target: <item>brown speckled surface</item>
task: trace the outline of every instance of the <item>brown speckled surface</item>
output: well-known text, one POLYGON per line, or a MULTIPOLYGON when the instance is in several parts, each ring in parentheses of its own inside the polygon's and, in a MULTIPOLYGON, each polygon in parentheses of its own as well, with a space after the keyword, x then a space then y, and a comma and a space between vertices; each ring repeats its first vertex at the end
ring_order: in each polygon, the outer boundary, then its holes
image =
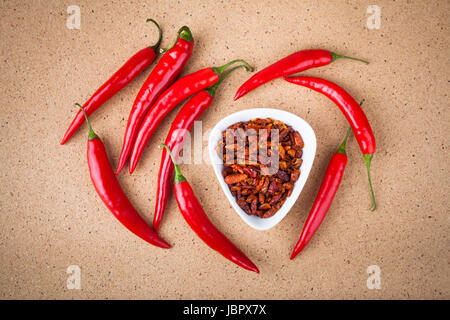
MULTIPOLYGON (((0 1, 0 84, 0 211, 0 298, 65 298, 221 299, 400 298, 450 298, 449 244, 449 97, 449 1, 402 1, 270 1, 247 3, 240 1, 132 1, 0 1), (234 58, 245 58, 259 69, 296 50, 317 47, 371 60, 369 65, 343 60, 306 74, 322 76, 339 83, 358 99, 366 98, 364 108, 375 132, 379 148, 373 160, 373 178, 379 209, 373 213, 368 210, 370 202, 364 163, 354 138, 348 143, 349 163, 341 186, 328 217, 307 249, 292 262, 289 257, 312 203, 329 158, 345 134, 346 122, 336 107, 323 96, 278 80, 268 84, 236 102, 231 101, 235 90, 249 76, 242 71, 235 72, 218 90, 215 102, 203 117, 203 129, 210 128, 225 115, 250 107, 275 107, 297 113, 312 125, 318 138, 317 157, 306 186, 292 210, 280 224, 266 232, 253 230, 240 219, 223 196, 211 167, 184 165, 183 170, 213 222, 257 264, 261 271, 260 275, 244 271, 211 250, 197 238, 182 218, 173 199, 169 203, 160 234, 174 246, 169 251, 152 247, 125 230, 106 209, 92 187, 86 164, 86 127, 61 148, 59 141, 76 111, 73 102, 82 102, 130 56, 156 39, 155 27, 144 23, 147 17, 157 19, 164 31, 163 46, 169 46, 181 24, 190 25, 197 43, 185 74, 207 66, 219 65, 234 58), (81 8, 81 31, 66 28, 67 5, 76 4, 81 8), (382 21, 380 30, 368 30, 366 7, 371 4, 380 5, 382 21), (366 285, 368 265, 378 265, 381 269, 381 290, 369 290, 366 285), (81 266, 81 290, 68 290, 66 269, 70 265, 81 266)), ((150 222, 153 216, 155 184, 160 157, 156 144, 163 140, 175 113, 171 114, 154 136, 133 176, 124 171, 119 178, 131 200, 150 222)), ((108 102, 91 119, 96 132, 103 138, 115 167, 129 110, 139 88, 151 70, 147 70, 130 85, 108 102)))

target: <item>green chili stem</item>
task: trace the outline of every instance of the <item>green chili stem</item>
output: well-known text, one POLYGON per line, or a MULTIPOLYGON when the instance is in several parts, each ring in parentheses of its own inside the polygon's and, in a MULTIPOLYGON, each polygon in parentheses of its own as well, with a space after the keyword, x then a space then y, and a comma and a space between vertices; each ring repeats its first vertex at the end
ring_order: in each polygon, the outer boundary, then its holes
MULTIPOLYGON (((372 206, 370 210, 373 211, 376 209, 376 204, 375 197, 372 185, 370 170, 371 162, 373 155, 374 154, 364 154, 364 157, 366 165, 368 175, 368 179, 371 193, 372 202, 372 206)), ((360 106, 363 106, 362 105, 365 100, 364 98, 360 103, 360 106)))
POLYGON ((186 179, 183 175, 182 175, 180 170, 170 149, 168 146, 162 143, 159 146, 159 148, 166 148, 171 158, 174 165, 175 171, 174 183, 179 183, 187 180, 186 179))
POLYGON ((330 53, 332 57, 332 61, 334 61, 340 58, 349 59, 365 63, 365 64, 369 64, 369 62, 368 61, 357 58, 341 55, 337 54, 333 52, 330 52, 330 53))
POLYGON ((237 60, 233 60, 222 66, 218 67, 213 67, 213 70, 219 74, 220 76, 228 67, 237 62, 240 62, 247 66, 248 69, 246 70, 253 71, 253 67, 251 67, 245 60, 239 59, 235 59, 237 60))
POLYGON ((352 130, 352 129, 350 126, 347 131, 346 135, 342 143, 339 148, 338 147, 337 153, 340 153, 346 155, 346 143, 349 136, 352 130))
POLYGON ((150 18, 145 21, 147 22, 153 22, 156 26, 158 30, 159 34, 158 40, 157 40, 156 44, 155 44, 149 47, 154 51, 156 51, 160 44, 162 39, 162 31, 160 27, 156 21, 150 18))
POLYGON ((176 39, 175 40, 172 45, 168 47, 163 49, 161 47, 160 52, 163 53, 173 48, 177 42, 179 37, 185 40, 190 42, 194 41, 192 34, 192 33, 188 27, 187 26, 183 26, 178 30, 176 39))
POLYGON ((376 207, 375 197, 372 185, 371 176, 370 171, 371 161, 373 157, 373 154, 364 154, 364 158, 366 163, 367 170, 369 183, 371 194, 372 202, 372 206, 370 210, 373 211, 377 208, 376 207))
POLYGON ((98 137, 93 130, 87 115, 84 109, 79 103, 75 103, 75 105, 79 107, 82 111, 85 117, 89 130, 88 140, 92 140, 98 137))
MULTIPOLYGON (((207 89, 206 89, 211 96, 214 96, 216 91, 218 87, 221 83, 230 73, 239 68, 244 68, 248 71, 253 71, 253 67, 252 67, 247 63, 244 61, 242 61, 246 64, 242 65, 236 66, 232 68, 229 70, 224 71, 220 76, 220 78, 218 82, 212 86, 207 89)), ((235 60, 238 61, 240 60, 235 60)))

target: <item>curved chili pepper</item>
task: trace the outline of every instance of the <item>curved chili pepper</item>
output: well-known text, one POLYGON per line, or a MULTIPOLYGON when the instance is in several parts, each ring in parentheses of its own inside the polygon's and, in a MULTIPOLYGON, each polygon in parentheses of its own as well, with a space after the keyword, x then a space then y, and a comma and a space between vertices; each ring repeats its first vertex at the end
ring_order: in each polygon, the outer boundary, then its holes
MULTIPOLYGON (((165 143, 173 152, 177 157, 183 146, 185 136, 191 129, 194 123, 211 104, 216 90, 220 83, 234 70, 238 68, 245 68, 248 72, 254 69, 247 64, 233 67, 233 68, 223 73, 218 82, 212 87, 206 90, 201 91, 193 96, 182 108, 178 113, 173 122, 166 138, 165 143)), ((155 211, 153 225, 154 229, 158 232, 159 226, 162 221, 170 190, 170 181, 173 174, 174 167, 169 155, 166 150, 163 150, 161 160, 160 171, 159 169, 155 211)))
POLYGON ((160 238, 156 233, 142 218, 130 202, 123 191, 116 177, 108 159, 105 147, 100 138, 93 131, 87 116, 80 104, 79 106, 84 114, 89 130, 87 156, 91 179, 98 194, 107 207, 120 222, 129 230, 144 240, 156 246, 163 248, 170 248, 170 245, 160 238))
MULTIPOLYGON (((150 21, 154 23, 157 27, 159 32, 159 37, 157 42, 155 45, 142 49, 134 55, 107 81, 94 93, 84 105, 83 107, 87 115, 89 116, 99 108, 108 100, 134 79, 153 62, 156 56, 156 51, 161 41, 162 32, 158 24, 152 19, 147 19, 147 22, 150 21)), ((65 144, 84 122, 85 120, 83 113, 79 110, 66 132, 60 144, 65 144)))
POLYGON ((116 171, 117 175, 124 166, 131 152, 132 145, 134 142, 137 132, 142 121, 147 112, 155 100, 176 78, 179 75, 187 61, 190 58, 194 44, 194 40, 191 32, 188 27, 184 26, 178 31, 177 38, 175 44, 170 47, 165 53, 150 74, 138 94, 131 109, 126 128, 123 145, 116 171))
POLYGON ((178 206, 185 220, 196 234, 210 247, 218 252, 226 258, 245 269, 259 273, 259 271, 255 264, 224 235, 214 226, 208 218, 201 205, 197 199, 190 185, 180 171, 171 151, 165 144, 161 144, 160 147, 162 146, 166 148, 172 159, 175 168, 174 191, 178 206))
POLYGON ((164 117, 181 102, 190 96, 204 89, 213 85, 218 82, 223 72, 231 65, 237 62, 241 62, 248 65, 244 60, 234 60, 220 67, 215 67, 203 69, 181 78, 171 85, 165 92, 160 95, 155 103, 148 112, 139 129, 131 154, 129 166, 130 175, 133 172, 143 152, 148 141, 164 117))
POLYGON ((360 105, 345 90, 334 83, 320 78, 308 77, 285 77, 284 79, 289 82, 306 87, 323 94, 333 101, 340 109, 350 124, 363 154, 366 164, 372 200, 372 211, 376 210, 376 204, 370 174, 370 167, 372 158, 376 148, 376 144, 374 135, 368 120, 360 105))
POLYGON ((320 50, 316 49, 314 50, 304 50, 296 52, 263 69, 255 74, 243 84, 240 87, 236 93, 234 99, 235 101, 257 87, 273 79, 290 75, 309 69, 327 65, 340 58, 355 60, 368 64, 368 62, 360 59, 341 55, 325 50, 320 50))
POLYGON ((347 163, 346 144, 348 138, 351 131, 350 127, 345 138, 338 150, 334 153, 326 170, 325 175, 311 210, 309 214, 300 237, 296 245, 290 258, 291 260, 295 258, 298 253, 307 245, 319 227, 326 215, 331 205, 335 195, 338 189, 347 163))

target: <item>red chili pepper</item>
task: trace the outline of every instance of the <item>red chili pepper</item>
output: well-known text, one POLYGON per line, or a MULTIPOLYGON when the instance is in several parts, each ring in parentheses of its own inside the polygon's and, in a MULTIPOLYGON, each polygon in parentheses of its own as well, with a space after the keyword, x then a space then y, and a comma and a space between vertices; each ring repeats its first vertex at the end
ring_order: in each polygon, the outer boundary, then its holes
POLYGON ((132 174, 143 152, 148 141, 158 126, 166 115, 181 102, 190 96, 204 89, 213 85, 218 82, 223 72, 231 65, 237 62, 242 62, 248 64, 242 60, 234 60, 222 66, 203 69, 181 78, 174 83, 163 93, 159 97, 147 114, 140 127, 131 153, 129 170, 132 174))
POLYGON ((142 218, 130 202, 124 193, 116 177, 108 159, 105 147, 101 140, 93 131, 87 116, 82 107, 78 105, 84 113, 89 130, 87 156, 91 179, 98 194, 107 207, 120 222, 129 230, 144 240, 156 246, 163 248, 170 248, 170 245, 160 238, 156 233, 142 218))
POLYGON ((325 50, 303 50, 294 53, 263 69, 255 74, 243 84, 239 88, 235 95, 234 100, 238 99, 252 90, 267 82, 276 78, 287 76, 309 69, 327 65, 340 58, 356 60, 367 64, 368 62, 363 60, 341 55, 325 50))
POLYGON ((190 58, 194 44, 194 40, 191 32, 188 27, 184 26, 178 31, 177 38, 175 44, 167 49, 165 53, 157 64, 140 90, 134 102, 129 116, 125 133, 123 145, 119 160, 118 166, 115 173, 118 174, 124 166, 130 154, 137 132, 142 121, 147 112, 155 100, 176 78, 179 75, 187 61, 190 58))
POLYGON ((376 208, 375 198, 371 182, 370 169, 371 161, 376 148, 376 144, 374 135, 368 120, 360 105, 345 90, 334 83, 320 78, 308 77, 285 77, 285 80, 292 83, 306 87, 323 94, 333 101, 340 109, 350 124, 363 154, 366 164, 372 200, 372 206, 371 210, 374 211, 376 208))
POLYGON ((180 171, 170 150, 165 144, 160 144, 167 149, 173 161, 175 170, 174 191, 178 206, 182 214, 186 221, 196 234, 210 247, 218 252, 226 258, 245 269, 259 273, 258 269, 254 263, 215 227, 208 218, 196 197, 190 185, 180 171))
MULTIPOLYGON (((248 71, 252 71, 254 69, 244 61, 245 65, 237 66, 223 73, 218 82, 212 87, 206 90, 201 91, 193 96, 190 100, 186 102, 173 121, 170 129, 165 141, 165 143, 173 152, 177 157, 183 146, 185 136, 191 129, 194 123, 211 104, 216 90, 220 83, 235 69, 243 67, 248 71)), ((162 221, 170 190, 170 182, 174 170, 174 166, 167 151, 163 149, 158 179, 157 192, 154 218, 153 223, 154 229, 158 232, 159 226, 162 221)))
MULTIPOLYGON (((162 36, 162 32, 158 24, 153 19, 147 19, 147 22, 150 21, 154 23, 157 27, 159 32, 159 39, 155 45, 142 49, 129 59, 114 75, 98 89, 84 105, 83 107, 87 115, 89 116, 99 108, 108 100, 128 84, 135 78, 153 62, 156 56, 156 51, 159 46, 162 36)), ((80 109, 75 117, 66 132, 60 144, 64 145, 85 121, 84 115, 80 109)))
POLYGON ((333 155, 325 173, 325 175, 311 210, 307 219, 300 237, 294 249, 290 259, 294 259, 299 252, 307 245, 319 227, 326 215, 331 205, 335 195, 338 189, 347 163, 346 146, 346 142, 350 133, 351 129, 350 127, 343 142, 337 151, 333 155))

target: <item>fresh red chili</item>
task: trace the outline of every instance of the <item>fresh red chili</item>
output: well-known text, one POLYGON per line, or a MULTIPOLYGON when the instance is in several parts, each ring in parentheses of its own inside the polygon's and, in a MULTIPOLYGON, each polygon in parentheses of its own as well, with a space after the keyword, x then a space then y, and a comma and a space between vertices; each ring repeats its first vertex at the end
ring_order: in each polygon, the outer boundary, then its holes
POLYGON ((323 94, 333 101, 340 109, 350 124, 363 154, 366 164, 372 200, 372 211, 376 210, 376 203, 371 181, 370 168, 372 158, 376 148, 376 144, 374 135, 368 120, 360 105, 345 90, 334 83, 320 78, 308 77, 285 77, 285 80, 292 83, 306 87, 323 94))
POLYGON ((190 58, 194 44, 194 40, 191 32, 188 27, 184 26, 178 31, 177 38, 175 44, 167 50, 153 70, 138 93, 133 105, 129 116, 125 133, 123 145, 119 160, 118 166, 115 173, 118 174, 124 166, 130 154, 137 132, 142 121, 147 112, 155 100, 176 78, 179 75, 187 61, 190 58))
POLYGON ((259 271, 255 264, 240 250, 224 235, 214 226, 208 218, 201 205, 197 199, 190 185, 180 171, 170 150, 165 144, 159 145, 165 147, 169 153, 173 161, 175 170, 174 191, 178 206, 185 220, 197 235, 210 247, 218 252, 226 258, 245 269, 259 273, 259 271))
MULTIPOLYGON (((159 39, 155 45, 142 49, 134 55, 107 81, 94 93, 84 105, 83 107, 87 115, 89 116, 99 108, 108 100, 128 84, 135 78, 153 62, 156 56, 156 50, 158 49, 162 36, 162 32, 158 24, 152 19, 147 19, 147 22, 150 21, 154 23, 157 27, 159 32, 159 39)), ((75 117, 66 132, 60 144, 64 145, 85 121, 84 115, 80 109, 75 117)))
POLYGON ((89 130, 87 153, 88 164, 92 181, 98 194, 107 207, 120 222, 129 230, 144 240, 156 246, 163 248, 170 248, 170 245, 160 238, 157 234, 142 218, 130 202, 123 191, 116 177, 108 159, 105 147, 100 138, 94 132, 89 122, 87 114, 84 113, 89 130))
POLYGON ((311 210, 309 214, 300 237, 294 249, 290 259, 294 259, 299 252, 307 245, 319 227, 326 215, 331 205, 335 195, 339 187, 347 163, 346 146, 346 142, 351 131, 350 127, 345 138, 338 150, 334 153, 326 170, 325 175, 311 210))
MULTIPOLYGON (((185 136, 191 129, 194 123, 212 103, 215 92, 220 83, 234 70, 242 67, 249 71, 254 69, 246 63, 245 65, 236 66, 222 74, 218 82, 212 87, 206 90, 203 90, 193 96, 182 108, 178 113, 173 122, 166 138, 165 143, 173 152, 177 157, 183 146, 185 136)), ((162 220, 169 195, 171 179, 173 174, 174 167, 169 155, 166 150, 162 151, 161 163, 158 178, 156 201, 153 225, 154 229, 158 232, 159 226, 162 220)))
POLYGON ((263 69, 255 74, 243 84, 239 88, 235 95, 234 100, 238 99, 252 90, 273 79, 290 75, 309 69, 327 65, 340 58, 350 59, 368 63, 367 61, 337 54, 326 50, 320 50, 317 49, 313 50, 304 50, 296 52, 263 69))
POLYGON ((248 65, 244 60, 234 60, 222 66, 203 69, 181 78, 171 85, 165 92, 160 95, 155 103, 148 112, 139 129, 131 154, 129 166, 130 173, 132 174, 143 152, 148 141, 158 126, 166 115, 181 102, 190 96, 204 89, 213 85, 218 82, 223 72, 231 65, 237 62, 241 62, 248 65))

